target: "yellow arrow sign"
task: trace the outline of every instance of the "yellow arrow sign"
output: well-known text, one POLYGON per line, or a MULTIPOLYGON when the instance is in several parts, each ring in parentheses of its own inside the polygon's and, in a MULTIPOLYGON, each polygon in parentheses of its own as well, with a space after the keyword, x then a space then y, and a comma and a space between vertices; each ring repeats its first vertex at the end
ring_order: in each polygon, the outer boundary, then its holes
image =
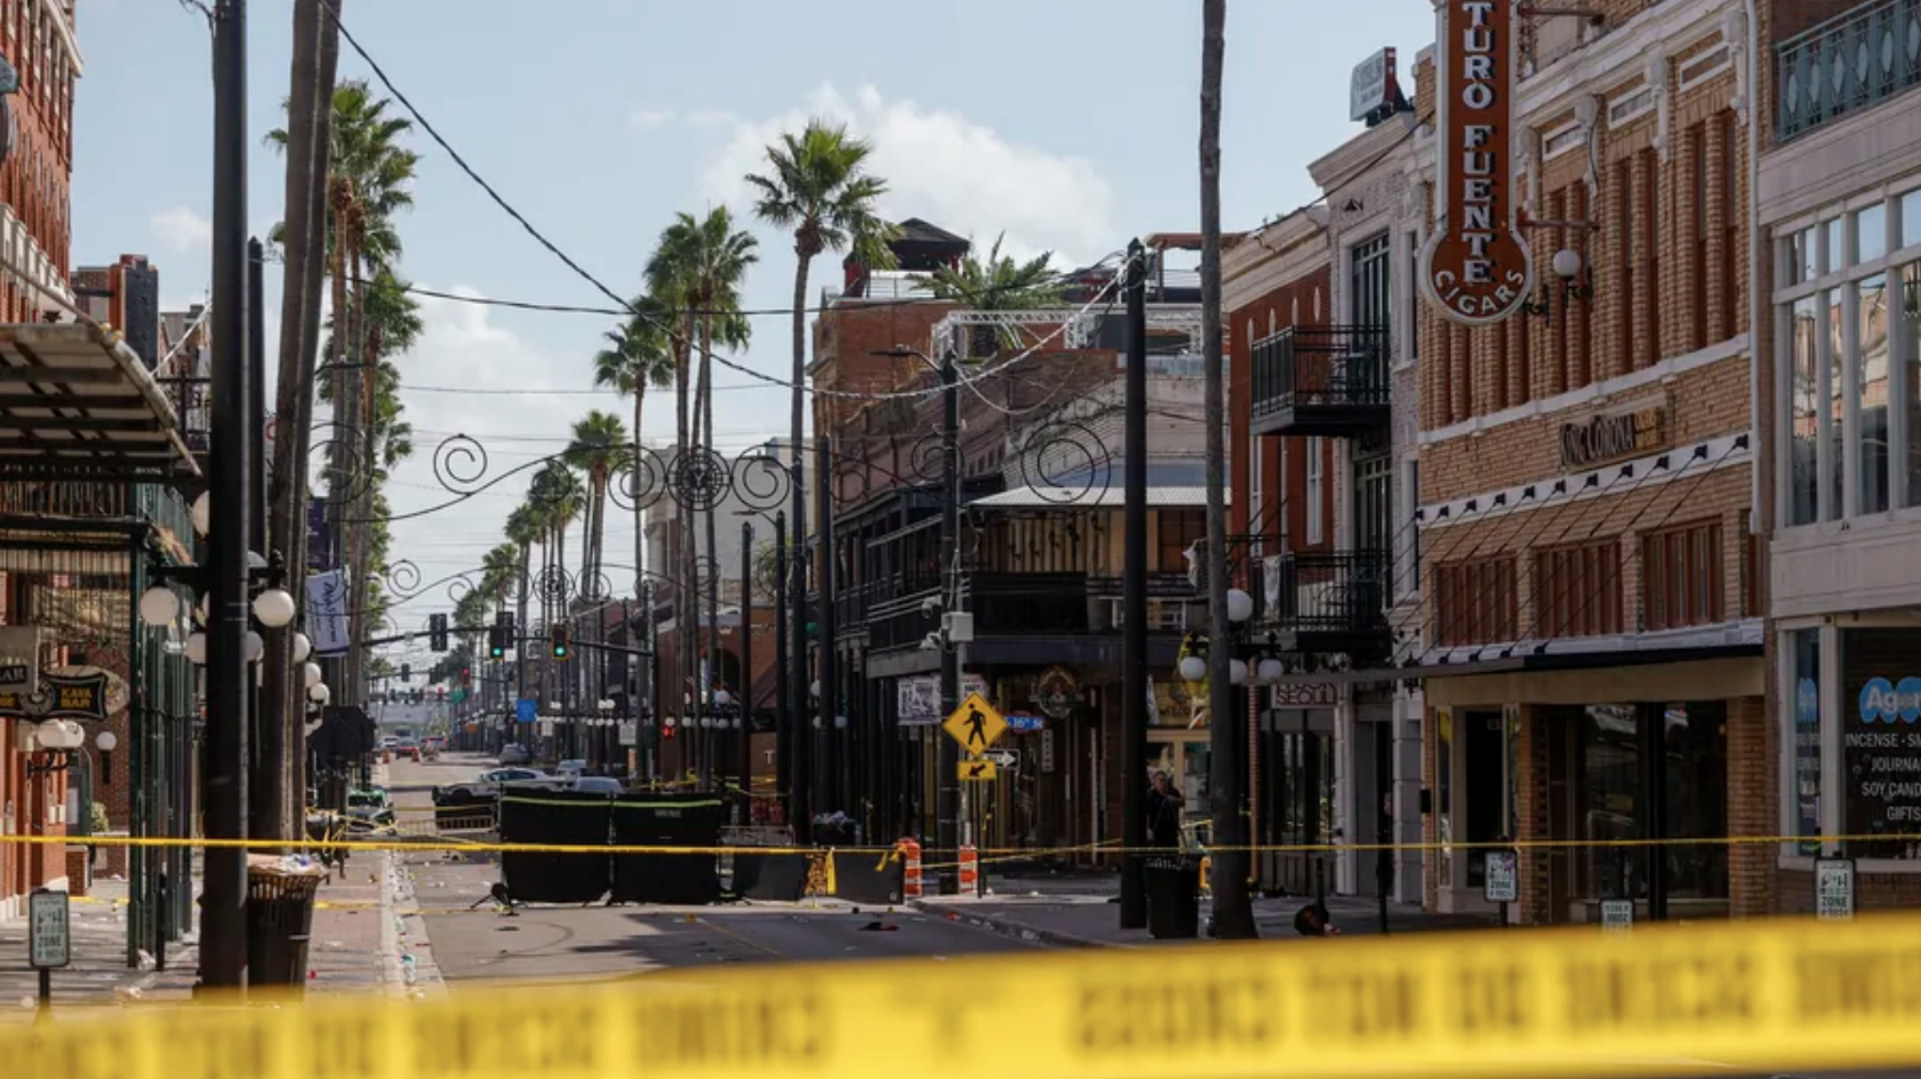
POLYGON ((1009 727, 1002 715, 978 693, 970 693, 943 725, 944 730, 971 756, 978 756, 993 746, 1009 727))
POLYGON ((958 778, 963 782, 986 782, 998 779, 998 764, 991 760, 975 758, 958 762, 958 778))

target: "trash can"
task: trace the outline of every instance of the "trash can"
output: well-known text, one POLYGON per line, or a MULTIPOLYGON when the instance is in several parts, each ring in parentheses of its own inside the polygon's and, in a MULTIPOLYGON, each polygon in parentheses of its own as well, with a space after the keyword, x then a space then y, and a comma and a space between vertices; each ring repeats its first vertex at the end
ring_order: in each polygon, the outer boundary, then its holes
POLYGON ((272 858, 268 864, 250 864, 248 875, 247 914, 249 983, 254 986, 290 987, 304 993, 316 892, 327 871, 314 867, 294 871, 283 868, 272 858))
POLYGON ((1149 935, 1154 939, 1197 939, 1200 934, 1199 895, 1199 860, 1191 856, 1170 855, 1148 857, 1144 863, 1144 871, 1149 935))

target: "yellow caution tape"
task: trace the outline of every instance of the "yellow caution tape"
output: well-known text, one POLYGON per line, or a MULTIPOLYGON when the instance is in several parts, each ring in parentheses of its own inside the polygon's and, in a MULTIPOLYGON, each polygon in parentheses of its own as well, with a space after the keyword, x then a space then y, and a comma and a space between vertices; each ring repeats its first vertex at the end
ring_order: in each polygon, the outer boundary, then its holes
POLYGON ((1815 925, 1804 920, 1659 927, 1613 936, 1586 929, 1493 935, 1481 933, 959 959, 701 971, 699 982, 659 979, 460 995, 397 1009, 381 998, 265 1010, 206 1007, 0 1029, 0 1054, 19 1075, 93 1079, 730 1079, 741 1075, 849 1079, 1116 1079, 1415 1076, 1449 1079, 1527 1079, 1891 1067, 1921 1061, 1921 999, 1907 984, 1921 964, 1921 916, 1887 916, 1815 925))

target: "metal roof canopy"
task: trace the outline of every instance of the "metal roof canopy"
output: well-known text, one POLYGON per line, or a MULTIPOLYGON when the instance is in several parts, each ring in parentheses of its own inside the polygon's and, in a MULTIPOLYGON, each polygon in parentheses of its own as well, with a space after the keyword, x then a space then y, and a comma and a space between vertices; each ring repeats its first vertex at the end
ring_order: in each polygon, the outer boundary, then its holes
POLYGON ((0 476, 59 477, 76 473, 117 478, 162 480, 178 474, 199 475, 199 469, 179 434, 176 412, 139 357, 122 342, 119 334, 92 323, 0 324, 0 476))

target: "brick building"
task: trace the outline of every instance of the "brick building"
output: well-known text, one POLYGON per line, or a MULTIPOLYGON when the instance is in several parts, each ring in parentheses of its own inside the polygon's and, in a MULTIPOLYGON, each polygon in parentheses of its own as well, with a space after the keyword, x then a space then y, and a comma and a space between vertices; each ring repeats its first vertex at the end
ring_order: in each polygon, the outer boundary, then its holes
MULTIPOLYGON (((1721 837, 1772 833, 1775 786, 1758 595, 1749 298, 1750 125, 1767 120, 1756 108, 1741 6, 1616 1, 1596 4, 1604 20, 1516 17, 1522 44, 1513 110, 1512 192, 1537 270, 1522 307, 1504 320, 1474 327, 1445 317, 1435 300, 1419 314, 1421 642, 1427 713, 1423 741, 1428 843, 1492 843, 1507 835, 1531 843, 1650 838, 1703 841, 1667 847, 1531 847, 1520 851, 1517 921, 1596 921, 1604 899, 1632 899, 1638 918, 1761 914, 1770 909, 1772 852, 1721 837)), ((1486 851, 1443 848, 1426 856, 1426 904, 1445 911, 1482 906, 1486 851)), ((1447 125, 1445 114, 1413 139, 1430 197, 1447 125)), ((1435 63, 1422 57, 1416 107, 1427 117, 1437 103, 1435 63)))
POLYGON ((1767 852, 1776 871, 1775 908, 1785 912, 1811 909, 1815 858, 1824 854, 1854 860, 1861 907, 1921 903, 1921 842, 1873 836, 1921 832, 1921 738, 1915 726, 1921 689, 1921 578, 1912 553, 1921 537, 1921 115, 1915 111, 1921 62, 1913 48, 1912 4, 1871 2, 1778 3, 1762 37, 1760 101, 1777 104, 1758 167, 1755 210, 1765 241, 1756 256, 1761 298, 1759 374, 1767 390, 1761 441, 1766 474, 1761 508, 1772 529, 1769 569, 1770 712, 1776 719, 1778 815, 1764 822, 1776 834, 1797 839, 1767 852), (1817 836, 1861 837, 1824 844, 1817 836))
POLYGON ((73 0, 0 0, 0 53, 19 75, 19 91, 0 97, 0 141, 7 149, 0 167, 0 249, 8 266, 0 267, 0 322, 35 322, 58 307, 47 296, 48 292, 70 302, 70 217, 69 182, 72 168, 74 83, 83 69, 75 35, 73 0))

